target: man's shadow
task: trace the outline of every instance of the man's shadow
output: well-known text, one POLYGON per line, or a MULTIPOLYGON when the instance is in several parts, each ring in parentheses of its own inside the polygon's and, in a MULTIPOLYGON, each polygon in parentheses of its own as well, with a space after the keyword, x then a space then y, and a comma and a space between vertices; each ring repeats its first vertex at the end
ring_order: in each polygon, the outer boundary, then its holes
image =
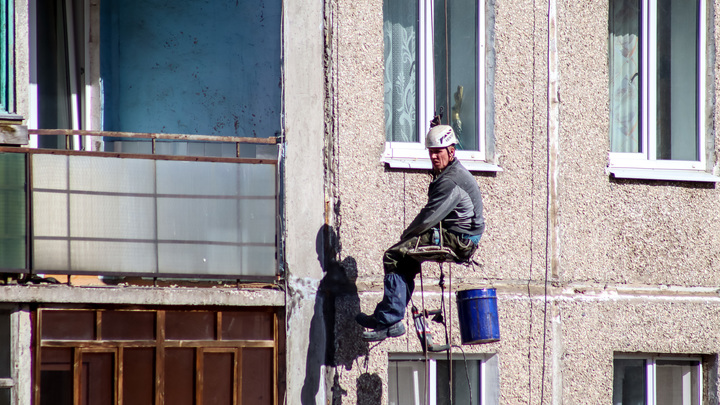
MULTIPOLYGON (((349 256, 338 262, 341 248, 339 238, 334 228, 328 225, 323 225, 318 232, 316 238, 316 250, 324 275, 319 285, 315 300, 314 311, 310 326, 308 350, 306 360, 306 374, 300 400, 303 405, 316 404, 315 397, 319 389, 322 366, 331 367, 343 366, 350 370, 355 359, 368 353, 368 346, 360 337, 362 329, 353 319, 360 310, 360 303, 356 283, 358 273, 356 260, 349 256)), ((341 399, 334 396, 343 396, 346 391, 340 387, 338 378, 334 378, 332 389, 333 395, 333 404, 340 403, 341 399)))

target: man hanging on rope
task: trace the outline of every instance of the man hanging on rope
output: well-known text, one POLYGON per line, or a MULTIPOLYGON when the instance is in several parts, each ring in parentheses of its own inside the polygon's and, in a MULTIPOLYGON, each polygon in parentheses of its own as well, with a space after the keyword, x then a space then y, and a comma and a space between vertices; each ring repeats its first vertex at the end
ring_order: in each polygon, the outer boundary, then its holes
POLYGON ((356 320, 360 325, 371 330, 363 332, 363 340, 368 341, 381 341, 388 337, 396 337, 405 334, 405 328, 402 322, 414 288, 414 278, 421 270, 421 261, 407 254, 418 247, 426 247, 441 244, 454 252, 459 263, 470 260, 477 246, 485 227, 481 194, 475 179, 469 172, 455 157, 455 146, 458 142, 452 126, 431 124, 431 128, 426 137, 426 144, 433 167, 433 179, 429 186, 427 203, 403 233, 400 241, 385 252, 383 260, 385 274, 384 281, 384 296, 371 315, 361 313, 357 315, 356 320))

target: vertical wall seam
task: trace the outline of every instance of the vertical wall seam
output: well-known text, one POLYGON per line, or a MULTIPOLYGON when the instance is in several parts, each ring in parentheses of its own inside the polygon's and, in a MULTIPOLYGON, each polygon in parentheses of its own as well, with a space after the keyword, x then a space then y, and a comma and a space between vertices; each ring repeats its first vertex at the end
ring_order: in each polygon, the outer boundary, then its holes
POLYGON ((547 113, 548 149, 548 193, 547 197, 548 203, 548 230, 549 234, 548 255, 552 278, 559 278, 559 253, 560 243, 559 239, 558 200, 559 154, 559 107, 560 103, 559 84, 559 76, 557 55, 556 0, 549 0, 548 25, 548 109, 547 113))
MULTIPOLYGON (((559 107, 560 103, 557 30, 557 0, 548 0, 547 92, 547 216, 545 285, 543 335, 543 363, 541 399, 544 394, 544 389, 546 362, 548 324, 548 288, 549 276, 556 280, 559 276, 559 263, 560 235, 558 215, 559 144, 559 107)), ((551 337, 552 341, 550 354, 552 359, 551 364, 551 403, 556 404, 562 404, 562 366, 560 360, 562 353, 560 318, 560 312, 556 302, 552 304, 551 337)))

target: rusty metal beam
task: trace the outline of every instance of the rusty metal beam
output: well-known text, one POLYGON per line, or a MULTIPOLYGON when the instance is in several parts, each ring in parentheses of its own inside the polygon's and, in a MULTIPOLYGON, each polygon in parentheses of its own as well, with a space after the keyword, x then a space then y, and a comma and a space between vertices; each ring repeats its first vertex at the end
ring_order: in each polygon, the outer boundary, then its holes
POLYGON ((0 152, 11 153, 42 154, 77 156, 91 156, 98 157, 138 159, 161 160, 186 161, 197 162, 205 162, 263 164, 277 164, 277 159, 238 158, 222 157, 191 156, 171 155, 157 155, 109 152, 87 151, 64 150, 48 149, 36 149, 0 146, 0 152))
POLYGON ((156 139, 186 141, 221 142, 274 145, 278 143, 279 138, 275 137, 261 138, 206 135, 184 134, 152 133, 139 133, 129 132, 107 131, 73 130, 69 129, 29 129, 28 134, 44 136, 51 135, 60 135, 69 136, 74 135, 97 136, 138 139, 156 139))

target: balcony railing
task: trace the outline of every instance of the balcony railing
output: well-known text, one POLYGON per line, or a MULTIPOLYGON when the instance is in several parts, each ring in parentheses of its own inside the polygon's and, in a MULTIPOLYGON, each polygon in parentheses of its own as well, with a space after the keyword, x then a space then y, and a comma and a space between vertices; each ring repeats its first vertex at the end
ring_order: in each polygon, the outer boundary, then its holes
POLYGON ((236 143, 236 157, 189 156, 1 147, 0 154, 0 272, 55 274, 82 274, 171 278, 269 279, 277 277, 277 159, 240 158, 240 143, 275 144, 275 138, 264 139, 162 134, 137 134, 58 130, 54 131, 32 131, 41 135, 90 136, 111 136, 115 139, 146 138, 155 154, 155 139, 236 143))

